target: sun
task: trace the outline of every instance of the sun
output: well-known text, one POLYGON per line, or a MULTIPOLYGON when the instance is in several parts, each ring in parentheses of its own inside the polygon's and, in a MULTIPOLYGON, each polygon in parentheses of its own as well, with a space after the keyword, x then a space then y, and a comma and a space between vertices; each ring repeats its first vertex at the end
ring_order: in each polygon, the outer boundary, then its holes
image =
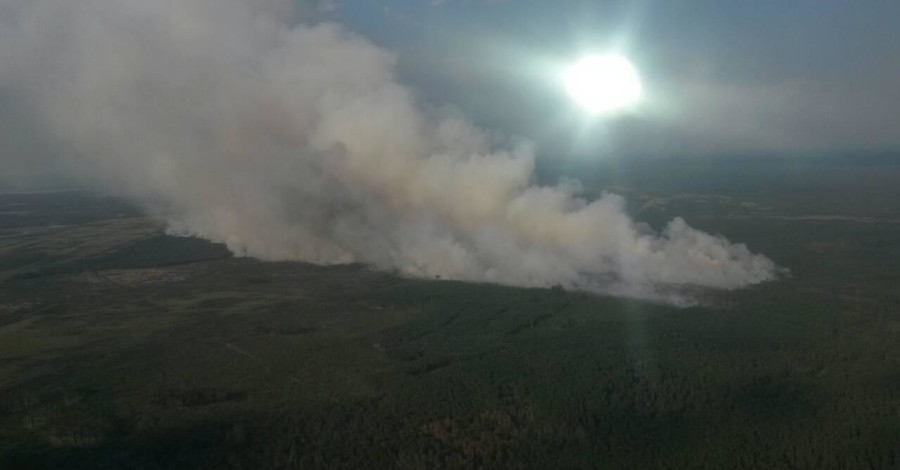
POLYGON ((619 55, 612 54, 590 56, 584 57, 566 69, 563 77, 566 89, 571 98, 588 112, 595 115, 604 114, 609 114, 626 110, 634 106, 642 99, 642 87, 640 77, 637 70, 628 59, 619 55))

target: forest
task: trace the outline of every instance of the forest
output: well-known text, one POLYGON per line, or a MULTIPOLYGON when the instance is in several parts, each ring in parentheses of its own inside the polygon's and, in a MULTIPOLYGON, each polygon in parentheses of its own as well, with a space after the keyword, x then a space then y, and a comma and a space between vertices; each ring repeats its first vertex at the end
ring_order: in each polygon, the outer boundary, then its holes
POLYGON ((328 266, 234 258, 224 247, 197 239, 166 236, 160 223, 120 200, 87 192, 0 195, 0 469, 467 468, 890 468, 900 466, 900 215, 895 199, 900 167, 879 162, 856 166, 833 163, 760 169, 735 163, 723 168, 695 161, 657 182, 639 168, 616 178, 617 184, 584 176, 586 191, 616 190, 628 196, 630 212, 654 226, 678 214, 697 227, 744 242, 787 269, 781 279, 743 290, 690 292, 697 304, 687 308, 554 288, 530 289, 432 279, 413 279, 359 265, 328 266), (747 185, 740 175, 772 175, 747 185))

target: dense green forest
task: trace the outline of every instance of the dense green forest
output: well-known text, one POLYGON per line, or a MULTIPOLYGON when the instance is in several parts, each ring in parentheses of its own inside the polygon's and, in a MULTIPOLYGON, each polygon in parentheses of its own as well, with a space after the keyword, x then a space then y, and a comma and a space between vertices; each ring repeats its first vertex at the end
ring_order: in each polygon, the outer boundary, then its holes
MULTIPOLYGON (((690 292, 697 306, 683 308, 585 293, 405 278, 356 265, 329 267, 232 258, 223 247, 199 240, 164 236, 159 225, 120 201, 88 193, 0 196, 0 469, 443 468, 893 468, 900 464, 900 209, 886 205, 857 210, 893 190, 884 181, 900 182, 900 167, 878 163, 878 168, 823 164, 792 178, 798 193, 793 205, 780 178, 758 188, 739 181, 727 189, 686 173, 677 185, 655 183, 637 169, 622 188, 632 213, 655 226, 679 214, 695 226, 742 241, 790 270, 778 281, 735 292, 690 292), (805 193, 817 183, 833 190, 826 196, 805 193), (880 176, 837 183, 846 174, 880 176), (830 207, 828 197, 844 201, 830 207)), ((716 173, 721 182, 744 171, 729 167, 716 173)), ((612 185, 586 176, 586 191, 612 185)), ((694 165, 695 176, 714 170, 694 165)))

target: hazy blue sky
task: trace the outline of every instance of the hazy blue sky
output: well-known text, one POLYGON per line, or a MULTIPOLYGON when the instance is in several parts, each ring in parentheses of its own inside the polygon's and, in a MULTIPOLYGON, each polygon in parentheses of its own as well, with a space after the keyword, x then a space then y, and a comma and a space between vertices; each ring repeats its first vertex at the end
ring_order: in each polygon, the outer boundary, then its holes
MULTIPOLYGON (((302 19, 303 23, 334 22, 395 55, 399 80, 410 88, 426 108, 443 107, 457 108, 480 127, 503 136, 523 137, 535 143, 540 157, 667 156, 793 154, 853 154, 900 150, 900 0, 603 0, 597 1, 459 0, 232 0, 228 5, 249 7, 282 5, 275 15, 288 29, 302 19), (560 76, 564 67, 584 54, 617 51, 629 57, 641 71, 647 96, 638 112, 610 119, 589 120, 566 95, 560 76)), ((73 13, 50 14, 65 1, 0 0, 0 111, 0 152, 4 161, 0 181, 29 181, 34 174, 68 173, 42 157, 72 153, 70 142, 58 142, 58 132, 49 132, 42 111, 34 107, 34 98, 51 92, 37 86, 53 76, 42 68, 71 62, 99 60, 107 53, 100 48, 83 48, 78 56, 63 53, 73 32, 93 30, 69 17, 73 13), (49 18, 40 30, 27 25, 41 15, 49 18)), ((90 4, 71 4, 72 12, 105 11, 110 24, 120 25, 118 35, 144 34, 128 25, 130 11, 151 8, 139 0, 124 0, 91 0, 90 4)), ((203 12, 196 24, 226 29, 223 4, 212 0, 194 0, 191 7, 203 12)), ((177 50, 190 50, 190 41, 156 32, 139 41, 171 41, 177 50)), ((178 24, 179 8, 159 6, 161 19, 178 24)), ((235 32, 231 39, 235 55, 245 46, 235 32)), ((112 67, 111 72, 122 73, 128 68, 112 67)), ((226 82, 230 73, 217 78, 226 82)))
POLYGON ((842 151, 897 149, 900 145, 900 2, 819 0, 773 1, 668 0, 664 1, 465 1, 363 0, 337 3, 334 17, 350 29, 398 53, 403 78, 414 85, 428 101, 457 105, 483 125, 533 138, 550 151, 653 153, 838 152, 842 151), (631 58, 641 69, 649 95, 642 115, 587 125, 553 80, 559 66, 583 53, 619 50, 631 58))

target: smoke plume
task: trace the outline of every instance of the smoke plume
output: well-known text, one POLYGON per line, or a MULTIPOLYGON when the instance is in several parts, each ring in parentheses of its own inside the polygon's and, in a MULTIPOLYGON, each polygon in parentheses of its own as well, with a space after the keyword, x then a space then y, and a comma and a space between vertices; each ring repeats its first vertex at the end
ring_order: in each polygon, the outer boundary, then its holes
POLYGON ((653 297, 657 286, 687 285, 734 289, 773 278, 773 262, 739 244, 700 232, 676 218, 659 235, 649 232, 626 215, 623 198, 610 194, 592 202, 579 199, 576 185, 538 186, 533 182, 534 159, 528 146, 497 148, 486 135, 458 116, 424 112, 394 74, 395 57, 334 23, 306 24, 288 0, 0 0, 0 90, 26 101, 51 139, 67 147, 61 166, 90 182, 162 207, 172 233, 198 236, 226 244, 234 253, 269 260, 300 260, 324 264, 359 262, 412 275, 529 286, 561 285, 570 288, 653 297))

